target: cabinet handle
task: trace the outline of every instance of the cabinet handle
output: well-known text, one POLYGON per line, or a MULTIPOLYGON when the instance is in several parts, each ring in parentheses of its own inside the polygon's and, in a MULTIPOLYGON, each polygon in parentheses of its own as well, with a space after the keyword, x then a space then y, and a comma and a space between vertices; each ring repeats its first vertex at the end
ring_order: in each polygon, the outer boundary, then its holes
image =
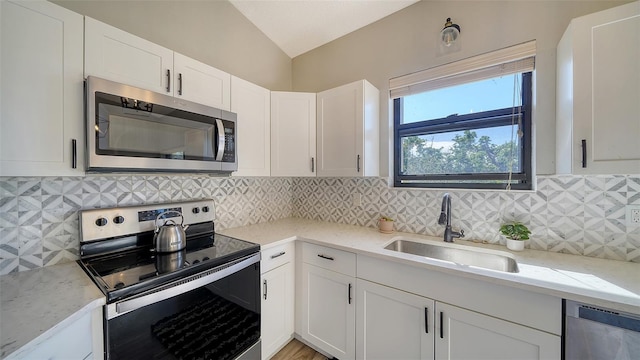
POLYGON ((357 158, 357 171, 359 174, 360 170, 360 156, 358 153, 357 158))
POLYGON ((282 251, 284 252, 281 252, 277 254, 271 255, 270 258, 273 259, 274 259, 281 256, 285 255, 286 252, 282 251))
POLYGON ((326 255, 320 254, 316 255, 321 258, 333 261, 334 259, 335 258, 326 255))
POLYGON ((444 328, 443 316, 443 312, 441 311, 439 315, 440 319, 440 338, 443 339, 444 337, 444 332, 443 328, 444 328))
POLYGON ((314 164, 315 166, 314 161, 314 157, 312 157, 311 160, 311 172, 314 172, 314 166, 315 168, 314 164))
POLYGON ((582 168, 586 168, 587 166, 586 160, 587 154, 587 152, 586 147, 587 149, 586 143, 586 139, 582 139, 581 141, 582 151, 582 168))
POLYGON ((263 282, 263 296, 266 301, 267 298, 267 282, 266 278, 263 282))
POLYGON ((180 72, 178 75, 178 87, 179 85, 178 91, 178 95, 182 95, 182 87, 183 82, 182 75, 180 72))
POLYGON ((352 284, 350 283, 349 282, 348 289, 348 304, 351 304, 352 300, 351 292, 352 288, 352 284))
POLYGON ((76 169, 77 167, 77 141, 76 139, 72 139, 72 160, 71 165, 72 169, 76 169))
POLYGON ((428 328, 428 311, 429 313, 428 307, 425 307, 424 310, 425 328, 425 333, 427 334, 429 333, 428 328))
POLYGON ((170 91, 171 76, 170 69, 167 69, 167 74, 166 72, 167 79, 167 83, 166 92, 169 93, 170 91))

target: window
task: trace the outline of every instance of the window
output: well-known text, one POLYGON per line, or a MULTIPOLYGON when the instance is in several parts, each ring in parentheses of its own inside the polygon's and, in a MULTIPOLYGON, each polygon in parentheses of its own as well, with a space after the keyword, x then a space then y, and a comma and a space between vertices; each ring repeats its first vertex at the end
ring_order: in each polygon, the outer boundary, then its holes
MULTIPOLYGON (((400 187, 471 188, 500 189, 531 189, 532 179, 532 133, 531 118, 533 57, 528 57, 524 63, 521 59, 459 73, 454 76, 419 82, 402 87, 392 86, 394 129, 394 185, 400 187)), ((410 74, 415 79, 417 74, 410 74)))

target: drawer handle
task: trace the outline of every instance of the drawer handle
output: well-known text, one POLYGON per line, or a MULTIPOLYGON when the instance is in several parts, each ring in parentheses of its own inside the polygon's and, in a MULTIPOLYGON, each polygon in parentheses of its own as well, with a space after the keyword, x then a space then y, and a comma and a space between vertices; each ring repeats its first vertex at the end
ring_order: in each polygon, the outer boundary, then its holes
POLYGON ((320 254, 316 255, 321 258, 333 261, 334 259, 335 258, 326 255, 320 254))
POLYGON ((350 283, 349 282, 348 289, 348 304, 351 304, 352 300, 351 292, 352 288, 352 284, 350 283))
POLYGON ((277 258, 278 257, 282 256, 286 254, 286 252, 282 251, 284 252, 281 252, 277 254, 271 255, 270 258, 273 259, 277 258))
POLYGON ((440 315, 440 338, 443 339, 444 337, 444 324, 443 317, 443 313, 441 310, 440 315))

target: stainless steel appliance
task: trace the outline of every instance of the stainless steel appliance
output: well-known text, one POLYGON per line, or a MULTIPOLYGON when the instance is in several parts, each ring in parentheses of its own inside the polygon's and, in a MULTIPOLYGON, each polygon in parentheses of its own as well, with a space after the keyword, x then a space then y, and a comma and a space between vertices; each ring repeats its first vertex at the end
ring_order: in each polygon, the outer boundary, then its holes
POLYGON ((214 205, 212 199, 174 203, 86 210, 80 211, 81 242, 79 263, 106 296, 107 302, 104 308, 105 359, 228 359, 259 360, 261 356, 260 343, 260 250, 259 245, 214 233, 214 205), (186 249, 164 253, 156 252, 153 243, 155 219, 166 212, 166 218, 178 219, 176 212, 184 215, 184 223, 189 225, 186 231, 186 249))
POLYGON ((580 303, 568 300, 564 300, 565 319, 564 324, 564 360, 635 360, 640 359, 640 314, 631 314, 580 303))
POLYGON ((114 171, 159 171, 182 172, 229 172, 237 170, 237 147, 236 114, 196 103, 90 76, 86 82, 86 116, 87 172, 114 171))

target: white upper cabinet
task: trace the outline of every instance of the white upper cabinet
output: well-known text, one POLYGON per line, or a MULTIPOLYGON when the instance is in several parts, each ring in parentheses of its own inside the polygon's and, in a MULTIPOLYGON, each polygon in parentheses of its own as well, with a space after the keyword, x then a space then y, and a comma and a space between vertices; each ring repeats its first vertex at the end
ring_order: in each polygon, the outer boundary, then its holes
POLYGON ((227 73, 151 42, 91 18, 85 16, 85 76, 94 76, 172 96, 229 111, 230 107, 230 88, 231 76, 227 73))
POLYGON ((91 18, 85 16, 85 76, 95 76, 121 83, 169 95, 173 94, 173 51, 91 18))
POLYGON ((287 92, 271 92, 271 176, 315 176, 316 172, 316 93, 287 92))
POLYGON ((231 75, 201 62, 187 57, 178 53, 174 53, 174 96, 180 98, 221 109, 229 111, 231 107, 230 94, 231 96, 231 75))
POLYGON ((270 176, 270 126, 271 92, 267 89, 261 87, 239 78, 231 76, 231 111, 237 114, 237 129, 238 139, 237 143, 238 159, 238 171, 233 174, 239 176, 270 176))
POLYGON ((322 92, 317 94, 317 126, 318 176, 379 176, 379 91, 371 84, 365 80, 361 80, 322 92))
POLYGON ((572 20, 557 47, 557 102, 556 106, 557 140, 556 169, 558 173, 591 174, 640 174, 640 67, 640 1, 631 3, 581 17, 572 20))
POLYGON ((0 129, 0 176, 53 176, 82 175, 84 166, 83 87, 83 17, 78 14, 46 1, 0 1, 1 46, 0 129))

